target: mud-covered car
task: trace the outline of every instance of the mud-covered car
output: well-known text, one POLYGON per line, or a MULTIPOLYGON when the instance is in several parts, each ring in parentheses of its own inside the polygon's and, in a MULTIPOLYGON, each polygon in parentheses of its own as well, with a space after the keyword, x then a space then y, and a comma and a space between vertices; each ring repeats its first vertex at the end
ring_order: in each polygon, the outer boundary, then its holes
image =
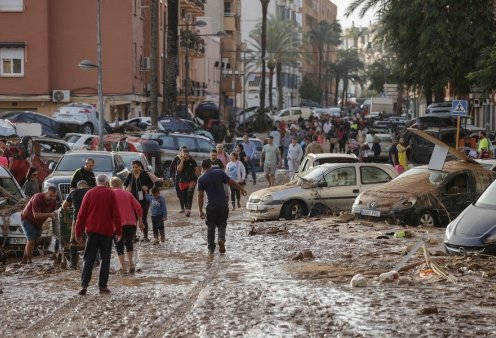
POLYGON ((340 164, 324 164, 313 168, 286 184, 260 190, 251 194, 246 205, 249 216, 253 219, 258 220, 277 219, 281 218, 288 219, 296 219, 306 215, 313 215, 350 209, 354 200, 359 193, 390 181, 397 175, 392 166, 385 164, 361 163, 344 163, 340 164))
POLYGON ((369 190, 359 195, 352 207, 352 212, 355 216, 387 220, 396 224, 444 226, 454 219, 488 187, 496 176, 494 172, 488 170, 476 163, 460 161, 450 161, 445 163, 442 171, 434 170, 429 170, 427 166, 421 166, 410 169, 392 181, 381 186, 369 190))
POLYGON ((322 164, 331 163, 356 163, 360 162, 359 158, 354 154, 329 153, 325 153, 317 154, 310 153, 301 160, 300 165, 294 174, 302 174, 314 167, 322 164))
MULTIPOLYGON (((22 192, 18 184, 10 172, 6 169, 0 166, 0 256, 7 250, 13 250, 22 252, 26 243, 26 238, 21 223, 21 213, 28 200, 22 192)), ((50 228, 50 219, 43 224, 42 233, 38 243, 42 245, 46 248, 51 243, 50 228)))

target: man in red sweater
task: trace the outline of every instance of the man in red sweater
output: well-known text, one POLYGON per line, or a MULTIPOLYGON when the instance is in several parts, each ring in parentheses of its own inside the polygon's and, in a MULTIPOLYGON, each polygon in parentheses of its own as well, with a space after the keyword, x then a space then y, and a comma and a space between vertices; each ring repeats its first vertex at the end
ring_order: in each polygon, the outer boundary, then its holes
POLYGON ((113 236, 115 232, 117 241, 120 240, 122 232, 122 225, 114 192, 106 186, 108 179, 106 175, 98 175, 96 180, 97 186, 86 193, 83 199, 78 215, 76 225, 76 239, 78 243, 82 243, 82 233, 84 228, 87 235, 86 247, 84 254, 84 265, 82 270, 80 295, 85 295, 92 276, 92 271, 97 252, 100 251, 101 261, 99 279, 99 288, 101 294, 108 294, 110 291, 107 286, 109 275, 110 262, 113 236))

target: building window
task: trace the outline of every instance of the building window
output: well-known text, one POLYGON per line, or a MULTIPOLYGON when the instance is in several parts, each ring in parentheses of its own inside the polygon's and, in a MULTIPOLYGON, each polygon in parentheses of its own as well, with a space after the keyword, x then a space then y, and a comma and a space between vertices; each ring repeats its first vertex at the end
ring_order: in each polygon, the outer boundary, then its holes
POLYGON ((24 76, 24 48, 0 48, 0 62, 1 64, 0 75, 8 77, 9 76, 15 77, 16 76, 24 76))
POLYGON ((232 13, 231 8, 231 2, 224 2, 224 14, 230 14, 232 13))
POLYGON ((14 12, 23 11, 24 7, 23 0, 0 0, 0 11, 9 11, 14 12))

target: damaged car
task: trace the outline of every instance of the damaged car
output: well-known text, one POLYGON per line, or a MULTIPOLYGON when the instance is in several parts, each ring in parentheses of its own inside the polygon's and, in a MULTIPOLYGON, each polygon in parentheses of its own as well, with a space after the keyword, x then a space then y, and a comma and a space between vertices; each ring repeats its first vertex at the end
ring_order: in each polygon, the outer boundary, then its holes
MULTIPOLYGON (((21 223, 21 213, 28 201, 17 182, 8 170, 0 166, 0 256, 4 259, 4 254, 9 251, 22 252, 26 243, 26 238, 21 223)), ((38 243, 45 248, 49 246, 51 239, 50 228, 51 230, 51 220, 49 219, 43 224, 42 233, 38 243)))
POLYGON ((429 226, 445 226, 454 219, 484 191, 493 181, 496 175, 479 164, 474 162, 458 161, 449 161, 444 163, 443 170, 433 170, 424 165, 410 169, 392 181, 381 186, 369 190, 359 195, 352 207, 352 213, 359 217, 367 217, 377 220, 386 220, 395 224, 404 224, 414 226, 424 225, 429 226))
POLYGON ((251 194, 246 205, 250 218, 257 220, 266 220, 283 218, 287 220, 300 218, 306 215, 314 215, 345 210, 349 210, 356 196, 362 192, 390 181, 397 175, 392 165, 367 163, 341 163, 339 164, 323 164, 310 169, 284 185, 276 186, 260 190, 251 194))
POLYGON ((493 182, 474 203, 469 205, 462 213, 447 226, 446 230, 444 243, 446 250, 449 254, 464 255, 475 253, 479 253, 496 255, 496 182, 493 182))

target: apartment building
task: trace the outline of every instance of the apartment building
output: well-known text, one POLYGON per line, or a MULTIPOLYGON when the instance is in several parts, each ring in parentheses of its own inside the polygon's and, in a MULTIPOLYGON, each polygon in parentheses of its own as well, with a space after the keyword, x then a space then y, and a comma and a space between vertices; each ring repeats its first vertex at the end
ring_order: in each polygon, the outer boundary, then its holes
MULTIPOLYGON (((0 79, 0 111, 23 110, 31 110, 50 115, 59 107, 70 102, 84 102, 97 105, 97 69, 86 71, 77 67, 80 61, 86 59, 97 62, 96 6, 94 1, 64 0, 0 0, 0 60, 1 64, 0 79)), ((118 117, 124 118, 131 114, 135 115, 146 114, 147 104, 145 76, 148 66, 144 48, 144 20, 146 8, 142 7, 140 0, 106 0, 101 2, 101 20, 103 88, 105 109, 104 118, 110 121, 118 117)))

